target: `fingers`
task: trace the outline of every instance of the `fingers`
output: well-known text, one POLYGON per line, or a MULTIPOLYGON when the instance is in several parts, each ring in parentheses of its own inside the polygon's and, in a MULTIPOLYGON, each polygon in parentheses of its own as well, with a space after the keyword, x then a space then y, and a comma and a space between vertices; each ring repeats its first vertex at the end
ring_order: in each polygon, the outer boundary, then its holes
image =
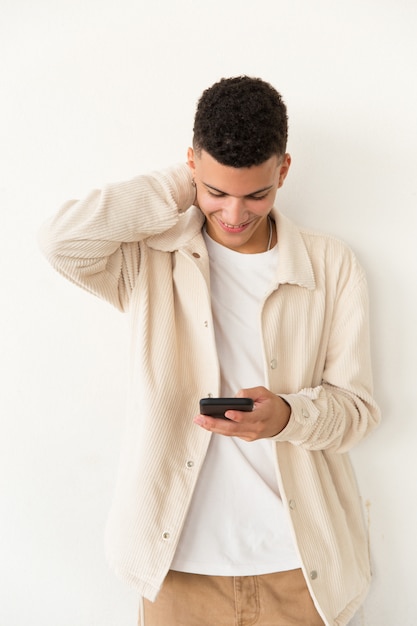
POLYGON ((250 441, 260 438, 262 431, 262 423, 253 419, 253 412, 246 412, 230 410, 225 414, 228 419, 219 418, 215 418, 207 415, 199 414, 194 418, 194 423, 203 428, 211 432, 225 436, 232 436, 241 438, 250 441))

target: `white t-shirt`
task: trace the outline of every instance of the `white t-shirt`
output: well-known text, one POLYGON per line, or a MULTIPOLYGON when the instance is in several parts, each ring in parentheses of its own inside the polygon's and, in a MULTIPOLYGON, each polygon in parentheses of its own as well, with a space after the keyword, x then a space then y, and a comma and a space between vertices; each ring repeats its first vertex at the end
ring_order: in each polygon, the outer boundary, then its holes
MULTIPOLYGON (((250 442, 214 434, 193 497, 174 560, 171 566, 173 570, 210 575, 241 576, 271 573, 300 567, 300 563, 279 493, 271 441, 266 439, 250 442)), ((239 389, 266 384, 261 332, 261 307, 275 275, 278 261, 278 247, 261 254, 241 254, 216 243, 204 232, 210 260, 211 296, 216 342, 221 372, 221 396, 234 396, 239 389)))

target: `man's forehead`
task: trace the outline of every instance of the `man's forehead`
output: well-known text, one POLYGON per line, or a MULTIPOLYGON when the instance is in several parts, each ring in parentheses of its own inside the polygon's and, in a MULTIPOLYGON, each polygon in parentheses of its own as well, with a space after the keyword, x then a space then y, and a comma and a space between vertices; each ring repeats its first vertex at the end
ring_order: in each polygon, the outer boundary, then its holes
POLYGON ((277 174, 281 162, 277 155, 275 155, 262 164, 243 168, 236 168, 224 165, 215 160, 211 155, 202 151, 196 162, 196 166, 199 171, 199 176, 203 184, 208 188, 218 193, 222 193, 239 197, 252 196, 270 190, 277 182, 277 174))

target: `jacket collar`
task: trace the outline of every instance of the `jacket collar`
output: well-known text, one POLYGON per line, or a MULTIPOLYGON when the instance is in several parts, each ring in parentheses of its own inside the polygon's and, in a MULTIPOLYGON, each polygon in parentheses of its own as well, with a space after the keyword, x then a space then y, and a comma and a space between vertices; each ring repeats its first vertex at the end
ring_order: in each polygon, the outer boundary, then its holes
POLYGON ((201 230, 203 226, 205 218, 199 208, 192 206, 183 213, 179 213, 179 218, 175 225, 169 229, 159 234, 150 237, 145 241, 149 247, 158 250, 168 252, 172 252, 188 246, 197 235, 201 235, 201 230))
POLYGON ((272 212, 276 224, 279 253, 279 261, 277 271, 277 280, 278 284, 295 284, 313 290, 316 286, 313 268, 311 262, 302 234, 298 226, 284 215, 274 208, 272 212))
MULTIPOLYGON (((312 266, 303 237, 297 225, 273 207, 272 214, 276 224, 279 252, 279 261, 277 271, 277 284, 295 284, 310 289, 314 289, 316 285, 312 266)), ((173 227, 162 233, 151 237, 147 239, 147 245, 152 248, 163 251, 172 252, 176 250, 185 249, 192 252, 197 246, 199 254, 203 249, 207 255, 201 232, 204 222, 204 216, 197 207, 193 206, 188 210, 180 214, 178 221, 173 227)))

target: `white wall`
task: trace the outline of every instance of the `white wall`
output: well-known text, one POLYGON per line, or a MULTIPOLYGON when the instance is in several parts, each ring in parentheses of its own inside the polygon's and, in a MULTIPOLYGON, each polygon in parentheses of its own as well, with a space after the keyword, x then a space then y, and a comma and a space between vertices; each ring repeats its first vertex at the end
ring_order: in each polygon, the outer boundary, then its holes
POLYGON ((368 514, 374 564, 374 586, 355 622, 356 626, 415 626, 417 602, 413 569, 417 559, 415 485, 417 478, 415 443, 417 436, 415 390, 416 368, 416 110, 417 10, 415 0, 291 0, 235 0, 151 0, 0 0, 0 238, 1 242, 0 369, 0 626, 133 626, 136 622, 137 596, 109 571, 103 555, 102 534, 111 496, 123 420, 125 358, 127 341, 124 316, 63 280, 50 269, 38 251, 35 235, 40 223, 70 197, 79 197, 93 187, 185 159, 196 101, 202 90, 220 77, 245 73, 269 79, 284 95, 289 108, 293 167, 279 198, 280 207, 299 222, 341 236, 355 249, 368 274, 372 303, 373 345, 376 392, 384 414, 383 426, 352 453, 368 514))

